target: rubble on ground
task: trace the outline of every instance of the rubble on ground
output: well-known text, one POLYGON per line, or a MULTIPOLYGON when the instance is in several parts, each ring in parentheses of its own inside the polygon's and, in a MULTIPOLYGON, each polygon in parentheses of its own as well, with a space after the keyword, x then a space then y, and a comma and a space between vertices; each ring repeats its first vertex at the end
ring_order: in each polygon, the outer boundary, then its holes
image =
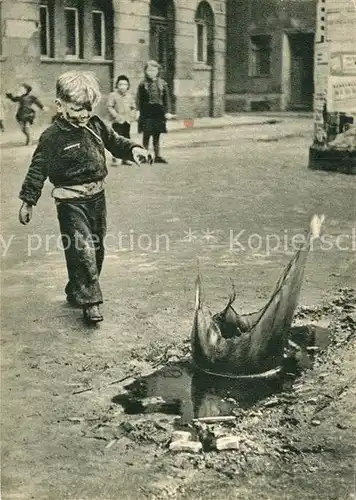
MULTIPOLYGON (((260 474, 270 467, 277 467, 286 463, 311 470, 318 467, 318 456, 327 453, 335 454, 342 453, 346 458, 355 453, 355 443, 350 440, 349 449, 338 450, 329 443, 328 433, 317 433, 316 430, 329 423, 328 416, 336 404, 355 387, 356 377, 351 378, 344 367, 354 359, 356 339, 356 290, 342 288, 332 302, 318 307, 300 306, 295 319, 308 323, 326 317, 330 320, 328 346, 314 353, 313 368, 305 371, 283 392, 271 396, 259 402, 252 408, 244 409, 236 405, 232 419, 208 423, 195 418, 185 430, 177 429, 177 417, 172 415, 153 414, 147 415, 126 415, 115 411, 115 405, 111 406, 105 422, 96 425, 96 438, 105 440, 111 445, 112 440, 125 439, 125 446, 137 446, 152 445, 169 460, 173 468, 211 469, 228 477, 243 475, 247 471, 260 474)), ((348 422, 339 421, 334 426, 336 432, 347 432, 348 422)), ((153 364, 162 360, 162 351, 157 352, 157 359, 150 359, 153 364)), ((187 347, 184 343, 180 349, 183 356, 187 355, 187 347)), ((179 346, 175 345, 173 351, 175 357, 179 355, 179 346)))
POLYGON ((338 150, 356 151, 356 126, 354 125, 344 132, 337 135, 335 139, 329 142, 327 145, 338 150))

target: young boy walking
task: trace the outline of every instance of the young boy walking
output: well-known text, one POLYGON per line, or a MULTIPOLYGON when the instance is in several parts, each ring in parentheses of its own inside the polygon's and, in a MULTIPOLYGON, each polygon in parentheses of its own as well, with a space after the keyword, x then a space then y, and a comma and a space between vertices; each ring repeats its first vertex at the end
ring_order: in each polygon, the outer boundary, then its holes
POLYGON ((104 257, 104 239, 106 231, 106 207, 104 189, 104 181, 108 173, 106 165, 105 148, 115 157, 133 161, 138 164, 148 160, 148 153, 139 145, 119 135, 97 116, 93 115, 93 109, 101 97, 98 83, 94 73, 70 71, 59 76, 56 86, 56 101, 58 116, 53 123, 41 136, 20 192, 20 198, 23 202, 19 214, 19 219, 22 224, 28 224, 32 217, 32 207, 36 205, 47 177, 54 186, 52 193, 56 203, 69 280, 65 290, 68 303, 83 308, 84 318, 90 322, 94 323, 104 320, 99 308, 103 300, 99 279, 104 257))
MULTIPOLYGON (((137 112, 136 109, 135 101, 130 91, 130 81, 126 75, 121 75, 117 77, 115 85, 115 91, 109 94, 107 104, 108 111, 112 122, 113 129, 120 135, 127 138, 130 138, 130 133, 131 123, 135 121, 137 112)), ((112 164, 116 165, 116 158, 112 157, 112 164)), ((122 164, 127 164, 127 161, 123 160, 122 164)))
POLYGON ((31 134, 31 126, 33 125, 36 114, 36 112, 33 106, 36 105, 39 109, 44 110, 44 107, 40 100, 34 95, 32 93, 32 87, 24 82, 21 86, 16 96, 11 93, 6 93, 7 98, 14 102, 18 102, 18 109, 16 115, 16 119, 20 126, 21 130, 24 134, 26 138, 26 145, 31 145, 32 141, 31 134))

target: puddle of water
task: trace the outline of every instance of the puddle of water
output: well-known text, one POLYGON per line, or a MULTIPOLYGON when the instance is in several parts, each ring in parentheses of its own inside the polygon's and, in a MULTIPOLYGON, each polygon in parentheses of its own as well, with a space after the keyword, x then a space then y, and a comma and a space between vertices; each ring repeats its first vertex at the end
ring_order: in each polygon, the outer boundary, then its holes
POLYGON ((274 379, 266 379, 261 377, 248 379, 234 379, 210 375, 195 369, 189 361, 179 362, 169 364, 149 375, 138 378, 124 387, 124 391, 113 398, 113 402, 121 405, 127 414, 163 413, 181 416, 181 424, 188 424, 194 418, 226 416, 238 413, 239 408, 244 409, 251 408, 267 397, 290 388, 294 376, 304 370, 312 367, 313 357, 313 352, 307 353, 307 347, 313 346, 324 348, 329 342, 329 333, 326 327, 315 324, 298 326, 291 328, 291 339, 301 347, 299 362, 294 359, 286 360, 284 372, 289 372, 287 376, 280 376, 274 379))
POLYGON ((124 387, 125 392, 115 396, 112 400, 115 404, 120 404, 127 414, 163 413, 181 416, 181 423, 189 423, 195 418, 230 415, 239 408, 250 408, 262 399, 281 390, 281 382, 259 379, 248 379, 240 380, 217 377, 195 370, 189 362, 178 362, 170 364, 147 376, 138 378, 130 384, 124 387))

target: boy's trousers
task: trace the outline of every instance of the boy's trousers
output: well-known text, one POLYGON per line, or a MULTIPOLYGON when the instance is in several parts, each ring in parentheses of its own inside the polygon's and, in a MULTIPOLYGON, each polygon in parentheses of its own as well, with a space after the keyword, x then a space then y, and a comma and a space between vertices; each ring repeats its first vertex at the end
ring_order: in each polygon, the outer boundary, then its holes
POLYGON ((81 306, 102 303, 103 299, 99 283, 99 279, 104 257, 104 239, 106 232, 106 204, 104 190, 91 198, 57 202, 57 212, 62 238, 62 243, 64 248, 69 281, 65 289, 68 298, 81 306))

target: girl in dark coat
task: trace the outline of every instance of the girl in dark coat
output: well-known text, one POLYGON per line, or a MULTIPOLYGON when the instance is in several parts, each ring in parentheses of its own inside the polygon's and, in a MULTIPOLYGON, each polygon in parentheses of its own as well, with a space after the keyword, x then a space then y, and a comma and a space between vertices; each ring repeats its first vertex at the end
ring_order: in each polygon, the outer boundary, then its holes
POLYGON ((16 119, 20 126, 22 131, 26 138, 26 145, 31 145, 31 127, 34 121, 36 113, 32 106, 35 105, 42 110, 45 109, 43 105, 37 97, 32 94, 32 87, 25 83, 20 87, 19 95, 14 95, 11 93, 6 93, 6 97, 10 99, 11 101, 19 103, 18 108, 16 115, 16 119))
POLYGON ((137 95, 137 108, 139 112, 138 128, 138 132, 143 134, 143 146, 148 150, 150 138, 152 136, 153 145, 155 157, 155 163, 168 163, 160 154, 160 133, 167 133, 166 121, 174 116, 170 112, 171 107, 167 82, 159 77, 160 66, 155 60, 149 60, 145 66, 145 77, 138 86, 137 95))

